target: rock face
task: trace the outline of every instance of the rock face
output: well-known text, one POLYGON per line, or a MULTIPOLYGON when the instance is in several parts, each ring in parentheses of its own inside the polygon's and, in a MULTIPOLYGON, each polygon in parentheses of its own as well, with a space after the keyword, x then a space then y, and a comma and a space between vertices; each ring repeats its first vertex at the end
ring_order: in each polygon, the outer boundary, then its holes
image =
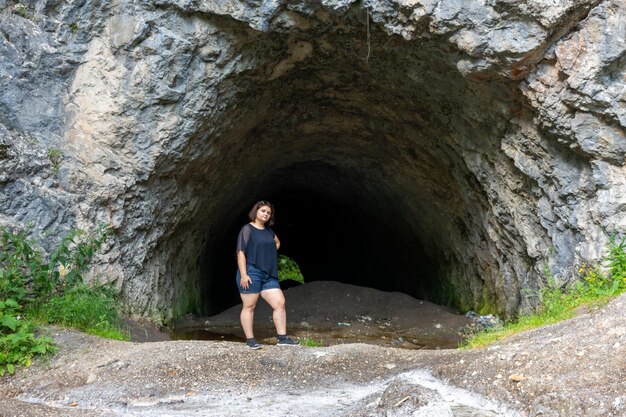
POLYGON ((626 233, 625 104, 626 6, 622 0, 517 1, 381 0, 242 1, 166 0, 105 2, 40 0, 23 3, 0 0, 0 223, 19 227, 32 222, 35 232, 53 236, 71 228, 110 223, 116 232, 99 259, 93 275, 114 282, 139 314, 166 319, 194 310, 213 312, 228 305, 234 294, 234 239, 250 205, 259 197, 277 204, 277 229, 286 254, 298 261, 307 280, 329 279, 399 291, 464 308, 489 309, 508 315, 534 306, 536 291, 551 277, 561 282, 575 278, 577 264, 602 258, 607 233, 626 233))

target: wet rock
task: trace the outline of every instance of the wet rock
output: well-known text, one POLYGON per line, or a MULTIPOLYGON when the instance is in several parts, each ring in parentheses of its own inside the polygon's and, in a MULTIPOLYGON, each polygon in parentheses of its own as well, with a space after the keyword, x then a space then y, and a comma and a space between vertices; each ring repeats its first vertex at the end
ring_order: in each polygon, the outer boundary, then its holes
POLYGON ((470 311, 465 314, 465 317, 470 318, 475 326, 479 329, 494 328, 502 327, 503 325, 502 320, 492 314, 484 315, 480 315, 472 311, 470 311))

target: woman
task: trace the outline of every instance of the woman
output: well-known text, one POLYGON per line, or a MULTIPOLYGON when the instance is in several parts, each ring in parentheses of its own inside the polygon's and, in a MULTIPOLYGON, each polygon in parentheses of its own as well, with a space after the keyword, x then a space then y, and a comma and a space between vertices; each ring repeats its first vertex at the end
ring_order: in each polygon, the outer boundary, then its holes
POLYGON ((240 317, 242 326, 246 339, 247 346, 252 349, 258 349, 262 346, 254 339, 253 326, 254 311, 260 295, 273 309, 273 319, 278 336, 278 346, 295 346, 299 344, 286 335, 286 320, 285 299, 279 284, 277 268, 277 251, 280 246, 280 241, 269 226, 273 226, 274 214, 273 206, 267 201, 259 201, 254 205, 249 213, 250 222, 243 226, 239 234, 236 251, 238 268, 236 279, 243 305, 240 317))

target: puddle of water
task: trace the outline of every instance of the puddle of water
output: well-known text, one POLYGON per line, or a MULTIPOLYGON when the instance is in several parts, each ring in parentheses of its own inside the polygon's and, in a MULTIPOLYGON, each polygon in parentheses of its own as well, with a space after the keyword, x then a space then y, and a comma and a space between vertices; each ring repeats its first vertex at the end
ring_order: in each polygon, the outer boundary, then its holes
POLYGON ((184 330, 175 330, 170 332, 170 336, 171 340, 201 340, 220 341, 243 342, 245 341, 245 339, 236 335, 227 333, 219 333, 203 329, 188 329, 184 330))
MULTIPOLYGON (((411 335, 401 336, 402 332, 395 329, 384 331, 377 328, 372 331, 365 329, 352 329, 348 328, 332 329, 317 329, 313 328, 301 329, 290 329, 290 334, 297 338, 310 338, 322 342, 324 346, 329 346, 350 343, 366 343, 380 346, 393 347, 404 349, 453 349, 458 347, 459 339, 455 334, 450 336, 444 335, 411 335)), ((237 327, 199 328, 188 328, 174 328, 170 333, 171 340, 199 340, 243 342, 245 340, 241 335, 241 329, 237 327)), ((260 327, 255 329, 255 334, 258 341, 263 344, 275 344, 275 330, 260 327)))

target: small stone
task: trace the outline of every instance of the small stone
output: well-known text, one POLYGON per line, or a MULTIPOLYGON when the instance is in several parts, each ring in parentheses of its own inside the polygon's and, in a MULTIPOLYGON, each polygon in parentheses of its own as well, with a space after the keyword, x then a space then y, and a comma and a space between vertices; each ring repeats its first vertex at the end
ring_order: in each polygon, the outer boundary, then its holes
POLYGON ((508 379, 514 382, 519 382, 523 381, 527 379, 526 377, 520 374, 511 374, 508 379))

